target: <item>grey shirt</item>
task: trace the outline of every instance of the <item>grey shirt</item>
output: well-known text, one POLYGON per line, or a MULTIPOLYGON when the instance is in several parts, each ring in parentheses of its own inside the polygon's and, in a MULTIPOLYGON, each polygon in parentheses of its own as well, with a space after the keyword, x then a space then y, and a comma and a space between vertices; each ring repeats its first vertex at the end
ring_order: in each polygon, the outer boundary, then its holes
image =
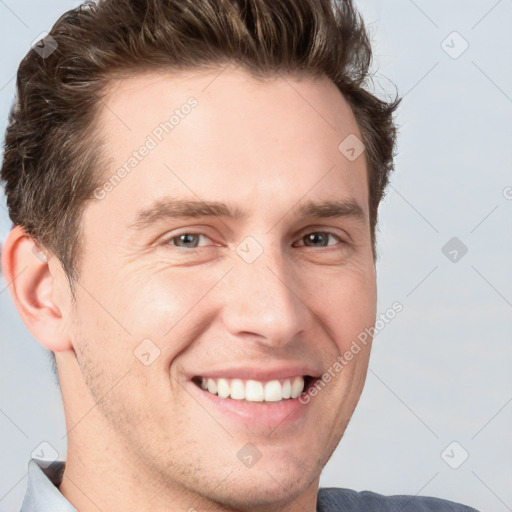
MULTIPOLYGON (((478 512, 473 508, 437 498, 410 496, 386 496, 367 491, 359 492, 351 490, 338 488, 320 488, 318 493, 317 512, 478 512)), ((61 481, 65 465, 65 461, 56 461, 49 465, 43 462, 32 458, 29 462, 28 471, 28 483, 26 492, 20 512, 76 512, 76 510, 60 492, 57 487, 61 481)))

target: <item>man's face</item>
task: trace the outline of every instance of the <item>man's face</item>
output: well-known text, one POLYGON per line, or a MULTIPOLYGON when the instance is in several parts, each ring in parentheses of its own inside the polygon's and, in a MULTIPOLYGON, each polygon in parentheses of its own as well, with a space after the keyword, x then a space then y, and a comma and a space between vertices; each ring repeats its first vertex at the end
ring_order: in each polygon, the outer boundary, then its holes
MULTIPOLYGON (((98 129, 104 136, 109 159, 104 182, 117 172, 117 178, 97 192, 97 198, 86 206, 83 218, 83 257, 71 334, 81 372, 103 421, 100 429, 96 415, 83 417, 76 430, 95 431, 108 443, 113 459, 122 452, 124 462, 135 465, 142 478, 237 507, 290 500, 317 484, 320 473, 341 438, 362 391, 369 357, 369 343, 341 370, 335 364, 361 332, 375 323, 376 283, 368 216, 368 189, 365 154, 354 160, 346 158, 337 146, 349 136, 361 137, 350 108, 331 81, 287 76, 261 82, 239 70, 228 68, 223 73, 199 71, 176 75, 162 73, 142 75, 114 83, 99 119, 98 129), (279 396, 289 393, 287 379, 299 391, 301 376, 319 377, 330 370, 333 377, 307 402, 279 396), (249 400, 221 397, 201 388, 202 379, 223 394, 234 378, 233 393, 248 393, 249 400), (327 202, 342 206, 340 215, 323 216, 327 208, 306 211, 304 207, 327 202), (196 216, 174 215, 187 202, 196 202, 196 216), (205 204, 227 205, 223 216, 211 215, 205 204), (258 401, 258 395, 267 388, 269 401, 258 401), (241 215, 228 216, 228 208, 241 215)), ((84 397, 65 393, 67 412, 79 409, 84 397)))

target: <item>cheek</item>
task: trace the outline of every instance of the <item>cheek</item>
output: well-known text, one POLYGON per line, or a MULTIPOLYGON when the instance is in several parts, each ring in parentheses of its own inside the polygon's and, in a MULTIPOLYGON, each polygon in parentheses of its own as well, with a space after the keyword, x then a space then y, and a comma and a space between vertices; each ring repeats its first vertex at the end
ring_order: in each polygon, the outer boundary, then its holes
MULTIPOLYGON (((148 339, 155 344, 164 356, 171 357, 185 349, 193 337, 183 335, 183 329, 197 331, 211 320, 214 307, 205 312, 204 306, 208 301, 203 301, 227 272, 222 266, 214 267, 170 267, 168 262, 157 262, 141 267, 127 266, 119 271, 103 288, 102 299, 117 322, 105 317, 105 312, 96 308, 93 314, 102 316, 103 320, 109 323, 119 342, 130 347, 130 351, 136 350, 140 343, 148 339)), ((146 341, 146 348, 151 349, 151 343, 146 341)))
POLYGON ((315 279, 315 287, 309 287, 310 304, 314 305, 316 316, 321 319, 335 341, 340 350, 345 349, 364 330, 374 325, 376 314, 376 280, 374 267, 370 264, 341 268, 331 274, 315 279))

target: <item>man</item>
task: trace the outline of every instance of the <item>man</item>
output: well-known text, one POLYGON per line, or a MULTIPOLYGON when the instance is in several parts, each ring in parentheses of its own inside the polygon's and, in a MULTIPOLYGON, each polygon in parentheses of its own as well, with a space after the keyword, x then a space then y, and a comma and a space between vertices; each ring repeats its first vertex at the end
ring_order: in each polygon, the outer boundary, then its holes
POLYGON ((68 451, 66 463, 29 462, 29 483, 22 510, 191 511, 475 510, 443 500, 319 488, 320 473, 342 437, 363 389, 372 338, 365 338, 349 361, 341 358, 364 331, 370 333, 376 317, 376 214, 391 172, 395 133, 392 116, 398 102, 384 103, 365 90, 371 53, 364 27, 350 1, 334 4, 326 0, 106 0, 65 13, 39 45, 25 57, 18 72, 18 94, 7 131, 2 172, 13 228, 3 247, 2 266, 16 307, 33 336, 55 354, 66 417, 68 451))

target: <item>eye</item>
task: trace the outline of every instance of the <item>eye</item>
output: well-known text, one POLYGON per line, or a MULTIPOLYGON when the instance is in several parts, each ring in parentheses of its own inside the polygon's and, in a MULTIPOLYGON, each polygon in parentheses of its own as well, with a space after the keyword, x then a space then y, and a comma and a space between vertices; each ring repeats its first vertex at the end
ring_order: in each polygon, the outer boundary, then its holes
POLYGON ((336 245, 334 244, 328 244, 329 237, 331 237, 339 242, 344 243, 342 239, 337 235, 333 233, 324 231, 316 231, 307 234, 301 237, 301 240, 304 241, 304 245, 308 247, 326 247, 330 245, 336 245))
POLYGON ((164 242, 165 244, 174 245, 181 248, 189 249, 193 249, 197 247, 199 243, 199 239, 202 237, 206 239, 210 239, 204 235, 200 233, 183 233, 169 238, 164 242))
MULTIPOLYGON (((330 239, 344 244, 343 238, 331 232, 323 231, 315 231, 303 235, 300 240, 304 243, 298 243, 299 246, 314 247, 326 247, 336 245, 336 243, 329 243, 330 239)), ((168 238, 164 241, 164 245, 171 245, 183 249, 194 249, 200 247, 200 239, 211 240, 211 239, 202 233, 186 232, 168 238)))

